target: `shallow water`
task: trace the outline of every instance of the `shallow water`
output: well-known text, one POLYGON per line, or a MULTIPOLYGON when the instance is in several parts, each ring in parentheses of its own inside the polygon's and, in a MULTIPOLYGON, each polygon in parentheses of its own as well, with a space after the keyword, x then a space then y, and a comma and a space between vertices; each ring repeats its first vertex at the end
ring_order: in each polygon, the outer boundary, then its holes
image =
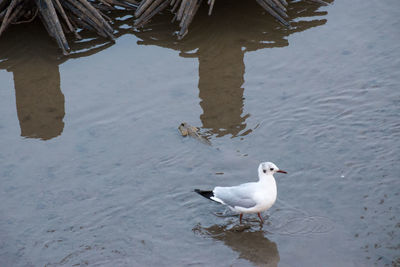
POLYGON ((132 17, 121 11, 116 44, 82 33, 85 40, 71 44, 75 52, 70 58, 61 57, 60 52, 39 25, 21 25, 10 29, 0 43, 0 266, 157 266, 161 265, 264 266, 395 266, 400 264, 400 184, 399 179, 400 91, 400 5, 394 0, 383 4, 375 0, 336 1, 327 7, 318 8, 310 4, 292 3, 290 12, 293 27, 287 30, 272 19, 254 2, 216 0, 213 16, 206 17, 207 9, 200 10, 185 40, 179 43, 172 34, 177 28, 165 22, 172 18, 169 14, 161 15, 142 31, 131 31, 132 17), (260 161, 272 161, 290 174, 276 175, 278 186, 278 201, 272 209, 264 214, 266 222, 261 228, 256 216, 244 215, 244 226, 239 226, 237 216, 193 193, 194 188, 211 188, 216 185, 232 185, 256 179, 256 169, 260 161), (183 121, 198 126, 211 142, 211 146, 180 136, 176 128, 183 121))

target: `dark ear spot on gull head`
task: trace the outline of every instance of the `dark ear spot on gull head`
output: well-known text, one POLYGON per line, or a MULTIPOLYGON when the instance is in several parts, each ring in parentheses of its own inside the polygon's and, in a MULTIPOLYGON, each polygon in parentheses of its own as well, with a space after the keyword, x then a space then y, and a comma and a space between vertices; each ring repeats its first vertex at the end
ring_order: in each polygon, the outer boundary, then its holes
POLYGON ((286 174, 287 172, 283 170, 280 170, 274 163, 270 162, 263 162, 262 164, 261 162, 259 169, 259 173, 261 173, 261 172, 268 175, 272 175, 276 173, 282 173, 286 174))

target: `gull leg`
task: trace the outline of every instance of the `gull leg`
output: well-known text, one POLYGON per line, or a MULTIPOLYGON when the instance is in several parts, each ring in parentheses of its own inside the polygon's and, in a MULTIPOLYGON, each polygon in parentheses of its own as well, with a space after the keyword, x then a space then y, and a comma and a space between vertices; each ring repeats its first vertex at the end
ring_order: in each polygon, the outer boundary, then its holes
POLYGON ((262 224, 263 222, 264 224, 264 222, 263 218, 262 218, 260 213, 257 213, 259 218, 260 218, 262 224))
POLYGON ((241 212, 239 217, 240 221, 240 224, 242 224, 242 220, 243 214, 241 212))

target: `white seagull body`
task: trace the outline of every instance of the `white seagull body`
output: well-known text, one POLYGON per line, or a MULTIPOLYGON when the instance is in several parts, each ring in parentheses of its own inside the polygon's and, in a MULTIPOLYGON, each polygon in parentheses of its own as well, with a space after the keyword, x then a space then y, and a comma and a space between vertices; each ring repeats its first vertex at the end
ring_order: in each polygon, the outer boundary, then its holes
POLYGON ((281 170, 274 164, 270 162, 264 162, 259 165, 258 170, 259 181, 241 184, 237 186, 227 187, 216 186, 212 191, 205 191, 197 189, 195 191, 204 197, 224 205, 226 205, 232 210, 240 214, 240 224, 242 220, 243 213, 257 213, 262 223, 263 221, 260 213, 267 210, 272 207, 276 200, 277 196, 277 188, 275 179, 273 175, 275 172, 286 173, 285 171, 281 170))

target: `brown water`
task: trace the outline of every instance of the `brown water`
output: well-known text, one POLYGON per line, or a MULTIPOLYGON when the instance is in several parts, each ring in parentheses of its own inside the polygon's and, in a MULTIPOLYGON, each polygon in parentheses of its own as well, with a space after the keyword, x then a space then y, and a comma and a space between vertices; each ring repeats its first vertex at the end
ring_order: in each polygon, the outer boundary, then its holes
POLYGON ((291 3, 292 28, 286 29, 269 17, 255 2, 218 0, 212 17, 205 16, 207 9, 200 10, 186 39, 179 43, 172 34, 178 28, 165 22, 172 18, 169 14, 161 15, 142 31, 131 31, 132 17, 122 12, 118 15, 118 37, 115 44, 82 31, 85 40, 71 44, 75 52, 71 57, 65 58, 39 25, 23 25, 12 27, 0 41, 0 266, 253 266, 400 266, 400 144, 400 4, 396 1, 336 1, 327 7, 319 8, 305 3, 291 3), (191 191, 195 188, 211 188, 216 185, 232 185, 257 179, 256 169, 260 161, 272 161, 290 174, 276 176, 278 185, 278 201, 272 209, 264 214, 266 222, 261 228, 256 216, 244 216, 244 226, 238 225, 238 218, 223 207, 202 198, 191 191), (183 121, 198 126, 213 146, 205 145, 193 139, 181 137, 176 128, 183 121))

